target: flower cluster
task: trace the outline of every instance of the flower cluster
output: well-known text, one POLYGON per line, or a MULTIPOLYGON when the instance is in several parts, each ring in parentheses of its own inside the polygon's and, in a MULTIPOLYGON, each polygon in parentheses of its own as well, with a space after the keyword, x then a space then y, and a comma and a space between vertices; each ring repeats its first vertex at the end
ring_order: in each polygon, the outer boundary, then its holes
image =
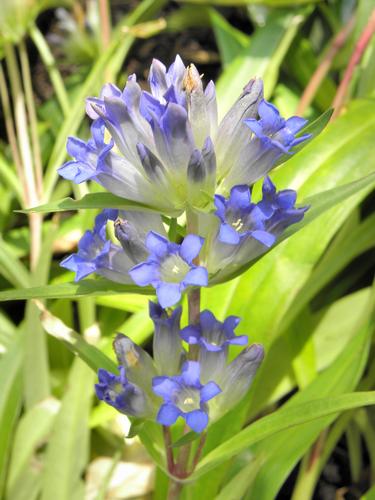
POLYGON ((202 311, 198 325, 180 329, 181 307, 175 309, 170 316, 160 305, 150 302, 150 315, 154 324, 153 358, 145 351, 124 335, 118 334, 114 342, 114 347, 120 367, 118 376, 104 370, 99 370, 99 382, 96 386, 97 397, 126 415, 148 419, 156 419, 160 424, 170 426, 181 416, 189 427, 196 432, 201 432, 207 427, 209 420, 214 421, 238 403, 248 389, 264 355, 262 346, 254 344, 244 349, 232 362, 228 363, 228 348, 230 344, 245 346, 248 341, 246 336, 236 336, 234 330, 239 322, 239 317, 229 317, 221 324, 210 311, 202 311), (189 359, 189 349, 183 348, 199 344, 199 352, 195 359, 189 359))
POLYGON ((215 85, 210 81, 205 88, 195 65, 185 67, 179 55, 168 69, 159 61, 153 60, 149 75, 149 90, 142 90, 134 75, 130 76, 123 91, 111 84, 104 85, 99 97, 87 98, 87 114, 92 119, 91 136, 87 143, 74 137, 68 140, 67 150, 73 158, 59 169, 60 175, 76 183, 93 180, 112 193, 133 202, 135 210, 104 209, 96 218, 93 230, 85 232, 78 246, 78 252, 66 258, 60 265, 75 272, 77 281, 93 273, 119 283, 154 287, 158 304, 150 302, 150 315, 154 323, 153 357, 125 336, 119 334, 113 344, 120 367, 118 376, 100 369, 97 397, 129 416, 156 420, 167 427, 182 417, 195 432, 202 432, 208 424, 233 407, 245 394, 263 357, 263 348, 258 345, 247 346, 247 336, 235 336, 234 330, 241 319, 231 316, 222 323, 208 310, 195 314, 195 319, 184 328, 180 328, 181 306, 168 313, 165 309, 176 305, 186 292, 190 297, 200 288, 224 282, 239 273, 275 245, 287 227, 302 220, 307 207, 296 207, 296 192, 289 189, 278 191, 267 174, 293 151, 293 147, 311 138, 302 131, 307 122, 298 116, 284 120, 276 108, 263 98, 263 82, 258 79, 251 80, 220 123, 217 117, 215 85), (232 345, 243 346, 242 352, 230 362, 227 356, 232 345), (262 196, 254 200, 252 185, 262 178, 262 196))

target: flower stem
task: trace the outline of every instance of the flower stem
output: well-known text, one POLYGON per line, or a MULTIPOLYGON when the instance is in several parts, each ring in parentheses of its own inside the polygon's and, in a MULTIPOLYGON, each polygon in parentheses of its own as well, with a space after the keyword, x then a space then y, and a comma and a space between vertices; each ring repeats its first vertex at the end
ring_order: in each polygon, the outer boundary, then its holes
POLYGON ((203 450, 206 440, 206 433, 202 433, 202 434, 199 441, 198 447, 194 456, 193 460, 191 473, 194 472, 195 469, 199 461, 202 454, 203 450))
POLYGON ((167 426, 163 426, 163 434, 165 445, 167 461, 168 470, 172 475, 174 472, 174 462, 173 451, 171 447, 172 442, 171 437, 170 428, 167 426))
POLYGON ((366 26, 361 34, 350 59, 342 80, 340 84, 333 103, 334 111, 332 118, 333 119, 337 117, 341 111, 344 104, 347 93, 355 68, 360 61, 371 39, 375 32, 375 9, 374 9, 366 26))
POLYGON ((34 168, 37 190, 40 199, 42 196, 43 172, 42 167, 41 150, 38 132, 38 125, 34 99, 33 93, 30 67, 25 42, 21 40, 19 47, 22 77, 24 83, 26 104, 30 125, 30 131, 32 148, 34 163, 34 168))
POLYGON ((24 175, 22 168, 22 163, 18 147, 14 124, 6 81, 2 65, 0 63, 0 93, 4 116, 6 130, 8 139, 12 154, 13 161, 15 166, 18 177, 22 187, 22 206, 27 206, 27 188, 24 175))
POLYGON ((303 115, 306 110, 313 100, 321 84, 328 72, 336 55, 345 43, 353 29, 355 20, 353 16, 337 34, 333 39, 327 51, 318 67, 316 69, 303 93, 296 110, 296 115, 303 115))
MULTIPOLYGON (((20 154, 25 181, 26 195, 26 202, 28 207, 38 205, 39 199, 35 177, 32 152, 28 132, 28 119, 25 104, 25 99, 22 86, 16 54, 12 44, 5 44, 4 49, 6 62, 9 74, 10 87, 13 101, 15 121, 20 154)), ((40 214, 34 213, 29 215, 30 235, 31 244, 30 247, 30 266, 33 271, 37 264, 40 253, 41 246, 42 226, 42 218, 40 214)))

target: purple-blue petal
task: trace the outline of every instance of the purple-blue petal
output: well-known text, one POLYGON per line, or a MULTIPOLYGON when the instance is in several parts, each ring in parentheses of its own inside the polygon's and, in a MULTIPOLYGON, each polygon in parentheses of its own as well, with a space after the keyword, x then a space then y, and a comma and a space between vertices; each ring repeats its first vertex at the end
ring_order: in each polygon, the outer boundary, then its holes
POLYGON ((201 336, 200 331, 198 327, 193 325, 189 325, 181 330, 180 333, 181 338, 189 344, 197 344, 201 336))
POLYGON ((181 288, 180 284, 176 283, 165 283, 161 282, 156 288, 156 292, 160 305, 164 308, 171 307, 179 301, 181 297, 181 288))
POLYGON ((165 257, 168 252, 168 240, 164 237, 154 231, 150 231, 147 235, 146 240, 146 245, 149 251, 153 254, 159 258, 165 257))
POLYGON ((200 380, 199 382, 200 374, 200 367, 199 362, 195 361, 186 361, 182 367, 182 371, 181 375, 183 381, 186 385, 195 387, 200 389, 200 380))
POLYGON ((250 204, 251 200, 251 195, 249 187, 246 185, 239 185, 235 186, 231 189, 229 202, 231 207, 238 209, 243 209, 247 208, 250 204))
POLYGON ((129 274, 132 279, 137 285, 142 286, 146 286, 153 283, 154 281, 158 279, 159 274, 158 269, 155 263, 151 262, 144 262, 135 266, 129 270, 129 274))
POLYGON ((233 245, 237 245, 240 241, 240 236, 239 234, 233 227, 226 223, 224 223, 220 225, 220 226, 218 238, 221 242, 233 245))
POLYGON ((209 421, 208 416, 204 411, 200 410, 195 410, 186 414, 185 415, 185 419, 188 426, 194 431, 198 433, 201 433, 207 426, 209 421))
POLYGON ((204 403, 215 397, 217 395, 222 392, 220 388, 215 382, 211 381, 202 387, 202 388, 200 392, 201 398, 201 403, 204 403))
POLYGON ((192 234, 188 234, 184 239, 181 244, 179 254, 187 263, 191 264, 194 258, 198 256, 203 244, 204 239, 196 235, 192 234))
POLYGON ((276 239, 276 237, 272 234, 266 231, 256 230, 251 233, 251 236, 258 241, 264 245, 269 248, 273 245, 276 239))
POLYGON ((169 426, 175 423, 177 419, 180 415, 181 413, 179 409, 175 406, 171 404, 163 404, 160 408, 156 418, 157 422, 163 425, 169 426))
POLYGON ((169 377, 162 376, 158 376, 153 378, 152 383, 152 387, 155 394, 161 397, 166 401, 172 401, 174 393, 178 392, 180 388, 179 384, 175 381, 169 377))
POLYGON ((207 286, 208 284, 208 273, 207 269, 201 266, 199 266, 190 270, 185 276, 183 280, 184 285, 189 286, 187 285, 196 286, 207 286))

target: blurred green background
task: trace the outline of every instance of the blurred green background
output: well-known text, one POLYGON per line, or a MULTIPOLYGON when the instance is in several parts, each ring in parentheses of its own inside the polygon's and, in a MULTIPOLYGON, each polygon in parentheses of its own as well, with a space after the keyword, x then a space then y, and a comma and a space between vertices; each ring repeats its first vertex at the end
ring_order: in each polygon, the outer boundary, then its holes
MULTIPOLYGON (((129 74, 136 72, 142 85, 147 85, 147 70, 154 56, 169 65, 178 52, 186 64, 193 61, 207 82, 213 78, 217 84, 219 110, 222 117, 251 77, 263 77, 266 95, 286 117, 297 113, 313 121, 335 104, 337 115, 318 137, 271 175, 279 188, 297 188, 300 199, 365 177, 375 170, 375 40, 370 22, 375 10, 375 0, 287 1, 216 0, 206 1, 129 0, 2 0, 0 19, 0 233, 0 286, 2 290, 17 289, 19 297, 27 295, 26 288, 39 287, 44 302, 5 301, 0 310, 0 497, 11 500, 166 498, 167 477, 152 462, 137 437, 124 440, 130 422, 94 398, 95 373, 74 352, 84 353, 88 343, 112 357, 111 342, 115 332, 123 332, 148 348, 152 330, 146 297, 134 294, 97 294, 73 298, 72 275, 59 267, 59 261, 75 248, 84 231, 92 226, 95 210, 24 215, 19 210, 72 196, 78 199, 100 187, 89 184, 73 186, 57 176, 57 169, 66 159, 65 143, 68 135, 88 136, 89 123, 85 116, 85 97, 97 94, 107 80, 123 87, 129 74), (349 62, 366 34, 370 33, 341 100, 339 89, 349 62), (47 307, 51 315, 40 319, 40 308, 47 307)), ((373 391, 375 382, 373 291, 375 228, 373 177, 369 177, 360 191, 333 208, 279 246, 238 279, 203 292, 203 305, 222 318, 231 313, 242 317, 241 332, 266 345, 266 359, 247 400, 225 423, 217 422, 206 448, 208 452, 247 423, 280 407, 338 395, 359 390, 373 391)), ((330 415, 263 439, 184 489, 184 498, 256 499, 375 498, 375 424, 373 412, 366 407, 330 415)))

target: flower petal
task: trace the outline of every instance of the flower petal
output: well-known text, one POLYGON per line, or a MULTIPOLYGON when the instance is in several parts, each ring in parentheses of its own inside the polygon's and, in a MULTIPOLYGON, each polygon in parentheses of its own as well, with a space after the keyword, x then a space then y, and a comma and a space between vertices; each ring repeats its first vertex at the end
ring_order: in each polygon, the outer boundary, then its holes
POLYGON ((199 362, 195 361, 186 361, 182 367, 182 378, 185 384, 189 386, 196 387, 200 387, 200 383, 199 379, 200 375, 200 367, 199 362))
POLYGON ((177 382, 173 380, 169 377, 163 376, 154 377, 152 381, 152 387, 155 394, 161 397, 166 401, 171 401, 175 392, 179 391, 180 386, 177 382))
POLYGON ((189 427, 194 431, 198 433, 201 433, 207 426, 209 421, 208 416, 204 411, 200 410, 195 410, 191 412, 190 412, 185 415, 186 422, 189 427))
POLYGON ((201 390, 201 403, 204 403, 208 401, 223 391, 221 389, 215 382, 211 381, 210 380, 201 390))
POLYGON ((191 264, 193 259, 198 256, 203 244, 204 239, 196 235, 192 234, 188 234, 184 239, 182 243, 179 251, 180 255, 187 263, 191 264))
POLYGON ((218 238, 221 242, 233 245, 237 245, 240 241, 240 236, 238 232, 231 226, 225 223, 220 226, 218 238))
POLYGON ((164 258, 168 251, 168 240, 161 235, 151 230, 146 237, 146 245, 149 251, 153 254, 159 258, 164 258))
POLYGON ((169 404, 163 404, 160 408, 156 418, 157 422, 163 425, 167 425, 168 426, 174 424, 181 413, 176 406, 169 404))
POLYGON ((157 266, 153 263, 144 262, 135 266, 129 270, 129 274, 132 279, 137 285, 142 286, 146 286, 150 284, 158 278, 158 271, 157 266))
POLYGON ((170 307, 174 305, 179 301, 181 297, 181 293, 180 284, 176 283, 162 283, 157 286, 156 291, 159 303, 164 309, 170 307))
POLYGON ((200 332, 198 327, 193 325, 189 325, 181 330, 180 333, 181 338, 189 344, 194 345, 192 344, 197 344, 200 337, 200 332))
POLYGON ((208 272, 206 268, 200 266, 192 269, 187 273, 183 281, 183 284, 187 285, 198 286, 207 286, 208 284, 208 272))

